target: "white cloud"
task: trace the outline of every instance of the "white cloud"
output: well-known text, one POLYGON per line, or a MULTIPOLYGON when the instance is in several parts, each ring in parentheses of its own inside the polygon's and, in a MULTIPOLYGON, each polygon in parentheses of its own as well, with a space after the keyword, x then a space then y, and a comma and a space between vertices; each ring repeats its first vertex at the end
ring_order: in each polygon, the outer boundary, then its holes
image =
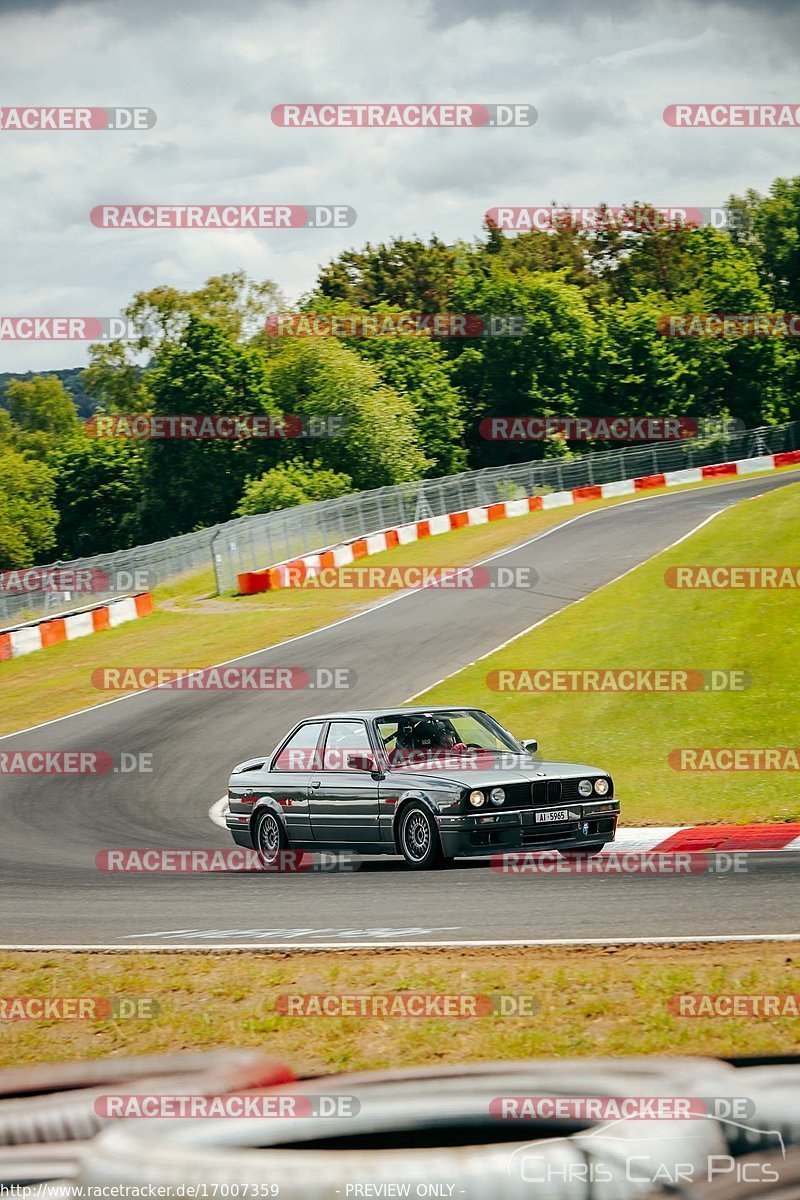
MULTIPOLYGON (((404 6, 365 0, 230 0, 223 6, 209 0, 31 4, 6 0, 0 4, 0 66, 4 104, 141 105, 157 110, 158 125, 145 133, 0 133, 0 313, 114 315, 136 290, 164 282, 190 288, 212 274, 241 266, 256 276, 273 278, 290 298, 312 288, 319 266, 345 248, 405 233, 469 239, 479 235, 484 211, 498 204, 617 203, 635 199, 667 204, 714 205, 749 186, 764 190, 776 175, 796 172, 797 130, 674 130, 662 124, 662 108, 678 100, 800 100, 796 91, 797 30, 788 0, 760 3, 687 1, 654 6, 608 0, 485 4, 472 0, 410 0, 404 6), (358 210, 358 223, 352 229, 245 232, 102 231, 91 226, 87 215, 96 204, 125 202, 346 203, 358 210), (299 130, 275 128, 268 115, 277 102, 349 101, 526 102, 539 108, 539 122, 531 130, 299 130)), ((0 370, 46 369, 86 362, 85 346, 4 343, 0 347, 0 370)))

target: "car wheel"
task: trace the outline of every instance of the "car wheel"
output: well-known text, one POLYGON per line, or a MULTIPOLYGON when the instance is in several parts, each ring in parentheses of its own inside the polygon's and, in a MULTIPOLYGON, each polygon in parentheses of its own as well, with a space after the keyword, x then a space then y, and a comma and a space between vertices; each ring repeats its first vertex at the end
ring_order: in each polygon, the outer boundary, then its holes
POLYGON ((401 812, 399 827, 399 848, 406 862, 412 869, 425 870, 440 866, 444 862, 439 835, 434 820, 427 808, 418 803, 412 803, 401 812))
POLYGON ((267 810, 257 819, 254 838, 255 847, 262 865, 266 868, 270 868, 276 864, 282 851, 287 847, 288 843, 283 825, 277 816, 271 810, 267 810))
POLYGON ((607 843, 600 843, 595 845, 575 849, 565 850, 560 850, 559 853, 566 858, 582 858, 595 856, 601 852, 607 843))

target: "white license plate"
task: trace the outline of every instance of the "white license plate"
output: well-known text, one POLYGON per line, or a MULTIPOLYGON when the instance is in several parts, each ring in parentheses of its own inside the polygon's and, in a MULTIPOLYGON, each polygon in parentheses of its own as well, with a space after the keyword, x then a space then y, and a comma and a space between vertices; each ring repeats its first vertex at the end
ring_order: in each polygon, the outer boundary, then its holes
POLYGON ((565 821, 569 820, 571 816, 569 810, 563 809, 553 809, 555 810, 535 811, 535 821, 538 823, 545 823, 565 821))

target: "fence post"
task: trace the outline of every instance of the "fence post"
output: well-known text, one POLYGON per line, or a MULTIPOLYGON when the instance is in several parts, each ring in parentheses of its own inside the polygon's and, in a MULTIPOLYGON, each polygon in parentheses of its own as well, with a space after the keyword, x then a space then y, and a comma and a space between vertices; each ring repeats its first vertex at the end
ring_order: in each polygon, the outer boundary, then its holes
POLYGON ((217 560, 215 549, 215 543, 221 532, 221 527, 218 526, 213 533, 209 543, 215 580, 216 595, 220 595, 221 591, 217 560))

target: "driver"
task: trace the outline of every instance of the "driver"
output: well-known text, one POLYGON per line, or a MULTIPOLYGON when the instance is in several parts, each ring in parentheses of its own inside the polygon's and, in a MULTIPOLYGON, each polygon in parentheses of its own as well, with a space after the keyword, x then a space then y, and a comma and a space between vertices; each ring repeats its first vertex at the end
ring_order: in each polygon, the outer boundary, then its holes
POLYGON ((394 748, 390 754, 390 761, 395 762, 410 758, 409 751, 422 751, 424 755, 435 755, 437 751, 461 753, 468 748, 460 741, 451 722, 434 718, 403 718, 398 725, 394 748))

